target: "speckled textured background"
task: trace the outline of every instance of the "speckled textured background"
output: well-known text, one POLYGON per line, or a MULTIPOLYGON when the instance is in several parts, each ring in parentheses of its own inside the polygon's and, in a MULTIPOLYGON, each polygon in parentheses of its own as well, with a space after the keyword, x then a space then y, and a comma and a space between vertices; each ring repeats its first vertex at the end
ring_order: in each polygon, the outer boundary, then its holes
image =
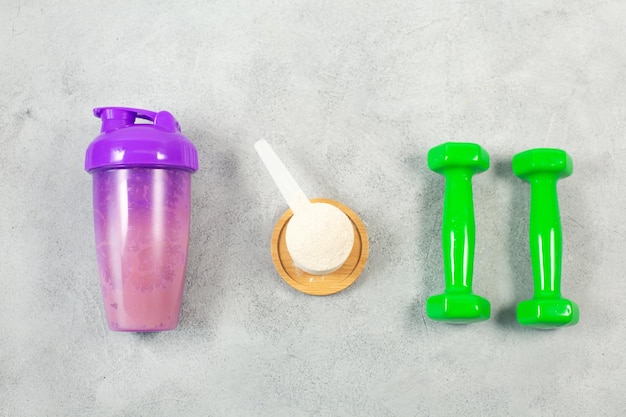
POLYGON ((626 166, 626 3, 618 1, 207 1, 154 2, 150 1, 3 1, 0 5, 0 416, 626 416, 626 304, 626 199, 622 185, 626 166), (119 334, 106 330, 98 283, 91 208, 91 178, 83 170, 84 150, 100 128, 90 109, 108 104, 170 110, 199 150, 201 169, 194 177, 192 231, 182 321, 177 331, 158 334, 119 334), (318 298, 298 293, 284 283, 273 268, 268 247, 273 226, 286 207, 251 146, 258 138, 268 139, 310 197, 334 198, 353 208, 366 223, 370 236, 370 259, 359 281, 341 294, 318 298), (425 317, 425 298, 443 288, 440 228, 444 179, 426 169, 427 149, 447 140, 479 142, 491 153, 492 169, 474 179, 477 236, 474 290, 492 301, 492 319, 479 325, 455 326, 432 322, 425 317), (515 304, 531 295, 532 287, 527 235, 528 187, 510 173, 510 158, 519 151, 538 146, 563 147, 574 157, 575 173, 558 186, 564 234, 563 293, 581 306, 581 322, 575 327, 543 332, 521 328, 514 319, 515 304))

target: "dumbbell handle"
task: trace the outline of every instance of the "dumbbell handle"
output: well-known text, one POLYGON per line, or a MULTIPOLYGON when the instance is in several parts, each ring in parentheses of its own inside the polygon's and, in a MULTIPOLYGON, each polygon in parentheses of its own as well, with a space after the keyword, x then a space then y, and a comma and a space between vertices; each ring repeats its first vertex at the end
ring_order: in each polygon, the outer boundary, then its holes
POLYGON ((530 231, 529 236, 531 257, 534 281, 534 298, 555 298, 560 297, 561 266, 562 256, 562 235, 556 185, 558 180, 555 175, 548 173, 537 173, 528 178, 530 185, 530 231))
POLYGON ((467 293, 471 292, 473 272, 475 237, 475 226, 471 178, 475 172, 471 169, 459 167, 445 169, 445 176, 446 180, 442 227, 442 241, 446 292, 452 292, 467 293))

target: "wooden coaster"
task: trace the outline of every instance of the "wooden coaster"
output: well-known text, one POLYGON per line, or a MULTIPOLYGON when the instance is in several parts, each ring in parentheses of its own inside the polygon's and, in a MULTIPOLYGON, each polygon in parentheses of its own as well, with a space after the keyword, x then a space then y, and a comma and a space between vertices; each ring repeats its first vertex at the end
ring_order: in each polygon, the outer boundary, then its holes
POLYGON ((296 267, 287 249, 285 236, 287 225, 294 213, 289 209, 280 217, 273 231, 271 242, 271 251, 273 262, 280 276, 293 288, 304 293, 312 295, 328 295, 336 293, 348 287, 356 280, 363 270, 367 260, 369 248, 367 233, 364 225, 356 213, 346 206, 333 200, 325 199, 310 199, 314 203, 326 203, 336 206, 346 214, 354 225, 354 244, 351 252, 346 261, 338 270, 326 275, 316 275, 310 274, 296 267))

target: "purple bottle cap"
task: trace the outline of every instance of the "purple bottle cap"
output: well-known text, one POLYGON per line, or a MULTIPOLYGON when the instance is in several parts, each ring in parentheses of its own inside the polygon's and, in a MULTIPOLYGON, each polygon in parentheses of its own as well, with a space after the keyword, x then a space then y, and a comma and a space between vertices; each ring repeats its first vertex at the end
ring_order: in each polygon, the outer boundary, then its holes
POLYGON ((166 111, 154 112, 140 109, 120 107, 103 107, 93 109, 94 115, 102 120, 101 134, 93 140, 86 151, 85 170, 89 172, 101 169, 139 167, 170 168, 176 168, 188 170, 194 172, 198 170, 198 161, 197 152, 193 144, 181 133, 179 125, 171 113, 166 111), (136 119, 148 120, 153 123, 135 124, 136 119))

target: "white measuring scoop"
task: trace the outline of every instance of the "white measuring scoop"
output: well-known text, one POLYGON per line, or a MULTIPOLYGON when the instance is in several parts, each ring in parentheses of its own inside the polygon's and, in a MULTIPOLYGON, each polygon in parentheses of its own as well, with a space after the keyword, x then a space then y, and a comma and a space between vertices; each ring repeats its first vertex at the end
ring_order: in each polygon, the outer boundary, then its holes
POLYGON ((311 203, 285 166, 265 140, 260 140, 254 144, 256 150, 293 213, 292 217, 287 224, 286 235, 286 246, 295 266, 313 275, 324 275, 332 273, 341 267, 346 261, 352 250, 354 243, 354 226, 346 214, 334 205, 326 203, 311 203))

